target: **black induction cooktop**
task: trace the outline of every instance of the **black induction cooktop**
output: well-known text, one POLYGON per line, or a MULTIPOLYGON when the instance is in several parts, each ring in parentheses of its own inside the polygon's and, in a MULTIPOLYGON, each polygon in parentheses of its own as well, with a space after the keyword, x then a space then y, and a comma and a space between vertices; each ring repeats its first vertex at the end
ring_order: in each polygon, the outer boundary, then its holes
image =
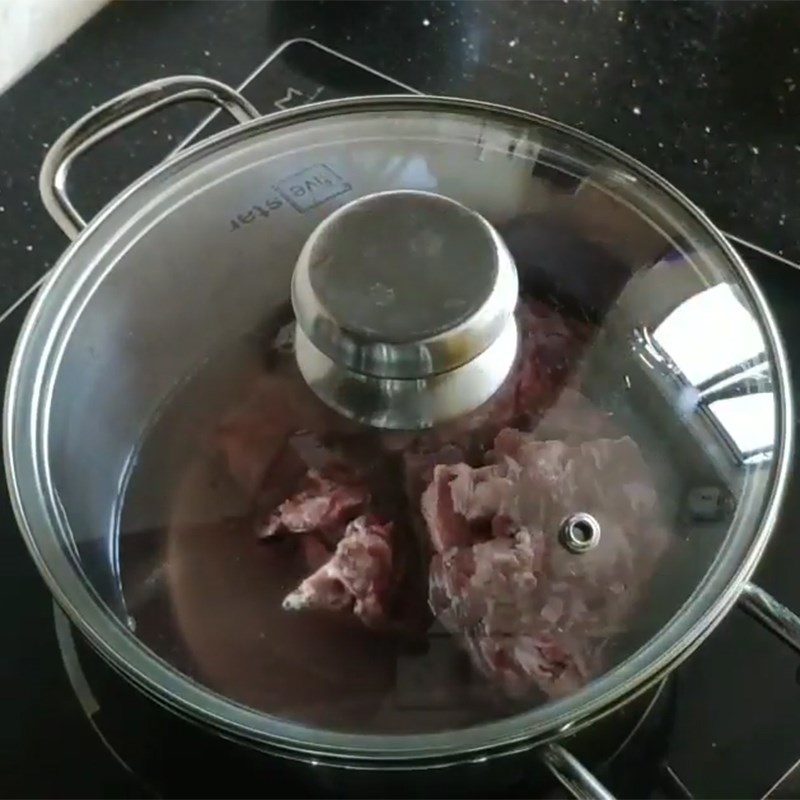
MULTIPOLYGON (((168 771, 147 768, 162 761, 164 741, 187 735, 158 711, 142 711, 137 697, 92 654, 51 602, 18 536, 3 482, 0 510, 4 533, 0 540, 0 597, 6 641, 0 667, 5 722, 0 728, 0 796, 167 796, 187 794, 220 795, 232 786, 223 779, 202 785, 190 778, 193 763, 214 757, 213 746, 203 739, 187 738, 182 757, 168 771), (118 713, 116 702, 129 705, 129 713, 118 713)), ((800 792, 800 778, 791 771, 800 754, 800 664, 795 655, 741 613, 734 611, 656 697, 639 733, 649 757, 657 760, 657 775, 646 784, 627 779, 642 751, 631 745, 633 755, 617 770, 603 776, 618 795, 722 797, 790 797, 800 792)), ((366 64, 311 39, 285 40, 243 80, 233 81, 263 113, 318 100, 359 94, 413 92, 415 88, 373 66, 377 59, 366 64)), ((203 119, 180 114, 149 120, 123 148, 108 144, 77 170, 74 193, 77 204, 90 210, 97 202, 97 174, 117 176, 102 180, 104 191, 113 192, 145 166, 140 157, 125 169, 115 169, 122 153, 133 152, 152 130, 163 146, 180 147, 229 124, 220 114, 203 119)), ((732 235, 732 241, 755 274, 771 304, 789 350, 794 376, 800 375, 800 314, 795 310, 800 291, 800 266, 766 247, 732 235)), ((800 471, 793 477, 782 521, 756 579, 790 607, 800 610, 800 584, 796 579, 796 522, 800 517, 800 471)), ((6 371, 14 342, 38 283, 31 272, 26 286, 15 272, 6 311, 0 317, 0 363, 6 371)), ((265 781, 236 786, 236 793, 265 796, 303 795, 289 790, 294 772, 288 770, 265 781)), ((496 70, 497 99, 532 108, 522 92, 508 97, 508 81, 496 70)), ((53 254, 64 244, 54 226, 34 233, 53 254)), ((420 4, 420 27, 437 24, 438 5, 420 4)), ((751 235, 757 229, 741 230, 732 218, 717 218, 718 225, 751 235)), ((7 198, 14 181, 7 179, 0 206, 11 203, 7 198)), ((460 93, 470 94, 467 64, 460 93)), ((202 52, 218 52, 211 40, 198 46, 202 52)), ((156 156, 149 138, 140 155, 156 156)), ((74 108, 69 120, 86 110, 74 108)), ((516 45, 506 44, 512 59, 516 45)), ((34 173, 39 163, 27 165, 34 173)))

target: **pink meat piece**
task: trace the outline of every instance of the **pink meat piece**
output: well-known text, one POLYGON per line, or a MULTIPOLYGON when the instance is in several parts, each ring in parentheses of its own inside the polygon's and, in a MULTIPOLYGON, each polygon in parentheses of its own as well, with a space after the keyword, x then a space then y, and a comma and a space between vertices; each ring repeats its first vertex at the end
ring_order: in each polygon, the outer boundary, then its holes
POLYGON ((389 604, 395 580, 393 573, 392 524, 380 522, 363 514, 349 522, 331 557, 283 600, 283 607, 288 610, 317 609, 340 612, 350 611, 368 627, 380 627, 389 617, 389 604))
POLYGON ((623 631, 666 546, 668 537, 658 518, 657 496, 638 448, 629 437, 593 440, 570 446, 560 441, 539 441, 534 435, 507 428, 496 437, 493 463, 476 469, 466 465, 438 466, 422 498, 422 507, 435 553, 430 570, 430 607, 445 627, 462 641, 476 668, 512 697, 522 697, 536 687, 549 696, 561 696, 577 689, 603 668, 604 649, 610 637, 623 631), (568 552, 557 539, 563 518, 577 511, 592 513, 601 526, 601 539, 595 548, 579 555, 568 552))
POLYGON ((421 447, 406 449, 402 454, 407 496, 417 498, 433 478, 434 467, 439 464, 457 464, 463 462, 465 458, 464 450, 456 445, 447 444, 440 448, 429 451, 421 447))
POLYGON ((496 468, 492 466, 474 469, 466 464, 438 465, 434 468, 433 479, 429 487, 422 495, 421 508, 435 552, 443 553, 453 548, 470 547, 481 529, 486 530, 486 523, 493 521, 494 517, 503 519, 503 510, 510 500, 510 494, 515 490, 513 481, 498 474, 496 468))
POLYGON ((265 539, 280 533, 300 533, 319 532, 334 537, 333 544, 339 539, 345 525, 363 511, 370 499, 369 489, 361 482, 345 482, 327 477, 313 469, 307 473, 303 488, 280 504, 271 515, 259 533, 259 537, 265 539))

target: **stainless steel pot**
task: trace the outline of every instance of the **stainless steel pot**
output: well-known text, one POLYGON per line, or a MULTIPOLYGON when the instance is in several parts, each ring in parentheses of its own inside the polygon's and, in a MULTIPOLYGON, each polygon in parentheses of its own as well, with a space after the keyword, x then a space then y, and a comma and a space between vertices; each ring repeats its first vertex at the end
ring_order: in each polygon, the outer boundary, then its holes
MULTIPOLYGON (((541 117, 485 103, 433 97, 377 97, 323 103, 264 117, 234 91, 212 80, 191 76, 159 80, 126 93, 86 115, 53 144, 43 166, 40 186, 45 205, 72 242, 40 291, 20 336, 8 380, 5 410, 5 462, 11 497, 27 546, 58 603, 100 653, 147 694, 219 732, 288 757, 337 767, 415 769, 465 763, 540 747, 546 765, 579 796, 606 796, 604 788, 557 743, 652 685, 691 653, 736 602, 800 652, 800 620, 749 580, 775 524, 791 458, 793 417, 786 358, 774 322, 756 285, 738 255, 701 211, 647 168, 592 137, 541 117), (343 733, 275 717, 206 688, 139 639, 121 585, 119 557, 120 498, 147 428, 167 397, 223 344, 259 327, 264 315, 286 303, 292 271, 309 233, 340 205, 376 191, 427 190, 455 199, 505 231, 507 242, 530 235, 514 221, 551 211, 626 267, 610 300, 599 311, 606 349, 597 356, 634 393, 630 401, 659 419, 661 441, 654 450, 675 459, 676 472, 714 474, 714 487, 672 485, 674 497, 665 499, 687 554, 664 580, 652 627, 632 651, 578 692, 521 713, 460 730, 406 735, 343 733), (131 186, 86 225, 65 192, 72 160, 124 126, 164 106, 186 100, 208 100, 230 112, 239 125, 167 160, 131 186), (672 311, 714 286, 729 286, 760 346, 710 387, 670 352, 658 329, 672 311), (765 400, 773 426, 765 443, 748 452, 711 402, 755 393, 765 400), (714 504, 723 493, 730 503, 714 504)), ((698 350, 719 351, 712 324, 671 317, 687 327, 698 350)))

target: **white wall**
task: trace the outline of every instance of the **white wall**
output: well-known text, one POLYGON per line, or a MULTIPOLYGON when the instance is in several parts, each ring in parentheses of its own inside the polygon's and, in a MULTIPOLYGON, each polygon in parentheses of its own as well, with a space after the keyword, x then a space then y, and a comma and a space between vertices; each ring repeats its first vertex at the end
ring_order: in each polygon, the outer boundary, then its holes
POLYGON ((104 4, 106 0, 0 0, 0 93, 62 42, 104 4))

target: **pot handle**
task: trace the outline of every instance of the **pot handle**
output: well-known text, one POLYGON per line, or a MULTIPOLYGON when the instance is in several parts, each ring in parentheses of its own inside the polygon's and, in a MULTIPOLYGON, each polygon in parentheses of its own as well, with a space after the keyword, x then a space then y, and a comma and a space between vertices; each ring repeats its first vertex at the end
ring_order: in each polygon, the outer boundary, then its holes
POLYGON ((51 216, 71 240, 77 237, 86 223, 69 199, 66 187, 68 172, 74 160, 97 143, 137 120, 167 106, 185 101, 203 101, 215 104, 232 115, 237 122, 244 123, 262 116, 250 102, 237 92, 219 81, 200 76, 185 75, 165 78, 152 81, 123 93, 92 110, 72 125, 55 141, 45 157, 39 176, 39 189, 44 204, 51 216))
MULTIPOLYGON (((755 584, 749 582, 744 585, 737 602, 740 608, 760 623, 798 653, 800 653, 800 617, 775 599, 767 592, 755 584)), ((540 752, 541 759, 554 777, 578 800, 613 800, 613 796, 593 774, 577 759, 561 745, 552 743, 543 748, 540 752)))
POLYGON ((748 582, 744 586, 738 600, 738 604, 740 608, 760 623, 798 653, 800 653, 800 617, 758 586, 748 582))
POLYGON ((552 774, 576 800, 614 800, 614 796, 606 788, 580 761, 562 746, 554 742, 545 746, 540 753, 542 760, 552 774))

